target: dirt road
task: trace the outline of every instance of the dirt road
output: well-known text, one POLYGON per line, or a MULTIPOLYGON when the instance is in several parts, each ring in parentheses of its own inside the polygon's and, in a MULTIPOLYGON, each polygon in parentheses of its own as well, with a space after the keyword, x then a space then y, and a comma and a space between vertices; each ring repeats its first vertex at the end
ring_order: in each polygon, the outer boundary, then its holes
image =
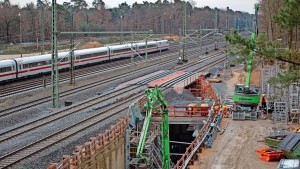
MULTIPOLYGON (((218 133, 217 137, 213 143, 212 148, 204 148, 201 153, 198 154, 200 157, 199 161, 196 161, 194 165, 189 167, 191 169, 274 169, 278 166, 278 162, 266 162, 260 159, 259 155, 256 153, 255 149, 267 147, 263 141, 265 136, 266 138, 272 130, 273 125, 271 120, 244 121, 234 121, 230 118, 222 118, 221 128, 225 128, 224 127, 228 121, 229 122, 227 128, 223 134, 218 133)), ((239 73, 234 71, 234 76, 230 79, 226 81, 226 89, 223 91, 232 93, 234 88, 234 84, 238 83, 238 79, 239 73)))
POLYGON ((216 139, 213 144, 213 147, 209 149, 204 149, 200 157, 200 162, 197 168, 210 169, 272 169, 277 168, 278 162, 268 162, 262 161, 258 155, 255 151, 255 149, 267 147, 263 141, 263 138, 267 136, 271 130, 272 126, 272 122, 270 120, 246 121, 233 121, 229 118, 223 118, 221 127, 223 128, 227 122, 229 122, 228 126, 226 130, 222 135, 218 135, 216 139))

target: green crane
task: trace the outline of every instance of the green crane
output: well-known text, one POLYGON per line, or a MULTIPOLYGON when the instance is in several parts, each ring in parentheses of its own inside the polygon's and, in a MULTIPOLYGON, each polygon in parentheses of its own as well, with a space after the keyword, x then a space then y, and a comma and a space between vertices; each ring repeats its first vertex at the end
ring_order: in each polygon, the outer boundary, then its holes
POLYGON ((161 114, 162 120, 161 124, 162 144, 162 169, 170 169, 170 157, 169 136, 169 118, 167 106, 167 103, 164 98, 160 90, 156 85, 154 89, 146 89, 145 92, 148 98, 148 100, 146 104, 145 103, 146 114, 143 126, 141 133, 140 139, 137 150, 136 155, 138 157, 148 159, 142 155, 144 147, 145 147, 146 138, 151 120, 152 116, 152 111, 155 110, 159 111, 161 114), (155 104, 157 101, 159 105, 155 106, 155 104))
MULTIPOLYGON (((249 55, 246 70, 246 79, 245 84, 237 84, 235 87, 234 97, 234 101, 238 106, 240 108, 242 107, 244 110, 253 111, 257 106, 259 102, 259 95, 258 91, 255 90, 250 87, 250 79, 252 67, 252 59, 253 61, 254 50, 251 50, 249 55)), ((252 48, 253 49, 255 48, 255 40, 257 33, 258 35, 257 22, 257 15, 259 8, 259 4, 255 4, 255 13, 256 17, 255 21, 255 32, 253 31, 251 35, 251 42, 250 44, 252 48)), ((233 112, 233 116, 234 118, 234 113, 236 112, 233 112)))

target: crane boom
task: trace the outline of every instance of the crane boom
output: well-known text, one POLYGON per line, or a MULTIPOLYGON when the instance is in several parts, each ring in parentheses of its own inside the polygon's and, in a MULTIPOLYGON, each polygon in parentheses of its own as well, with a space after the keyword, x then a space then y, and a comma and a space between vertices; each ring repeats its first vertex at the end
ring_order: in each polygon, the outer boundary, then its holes
POLYGON ((232 112, 232 118, 235 119, 243 120, 247 119, 252 120, 256 120, 257 116, 257 108, 259 101, 259 91, 255 89, 254 88, 250 89, 250 81, 252 66, 253 58, 255 47, 255 43, 256 35, 258 34, 257 21, 257 17, 259 8, 259 4, 255 4, 255 30, 252 32, 251 37, 250 44, 249 42, 250 51, 247 64, 246 71, 246 79, 245 84, 237 84, 235 87, 234 96, 233 101, 234 99, 235 104, 234 108, 232 112))
POLYGON ((136 154, 137 157, 140 157, 145 158, 142 154, 145 146, 146 138, 150 124, 152 116, 152 111, 154 110, 158 110, 161 114, 162 120, 161 124, 162 142, 162 169, 170 169, 170 157, 169 136, 169 118, 167 106, 167 103, 164 98, 160 90, 156 85, 154 89, 146 89, 145 92, 148 98, 146 105, 145 103, 146 114, 141 134, 136 154), (159 105, 157 106, 153 105, 158 101, 159 105))
MULTIPOLYGON (((253 49, 252 51, 250 51, 249 57, 247 65, 246 74, 246 78, 245 87, 247 90, 250 86, 250 78, 252 67, 252 62, 254 53, 253 49)), ((254 5, 255 11, 255 17, 256 15, 255 22, 255 32, 253 31, 251 35, 251 47, 252 45, 254 50, 255 46, 255 39, 258 34, 258 11, 260 7, 260 6, 258 3, 254 5)))
MULTIPOLYGON (((252 67, 252 63, 254 52, 255 51, 250 51, 249 57, 247 65, 246 73, 246 77, 245 88, 249 88, 250 86, 250 79, 252 67)), ((251 39, 251 45, 255 45, 255 32, 252 32, 251 39)))

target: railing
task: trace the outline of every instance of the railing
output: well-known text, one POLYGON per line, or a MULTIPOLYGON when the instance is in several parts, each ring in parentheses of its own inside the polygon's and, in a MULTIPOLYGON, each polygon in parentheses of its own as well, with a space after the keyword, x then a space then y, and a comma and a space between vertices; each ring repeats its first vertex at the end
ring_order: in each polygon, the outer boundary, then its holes
MULTIPOLYGON (((206 81, 204 76, 200 76, 196 81, 196 86, 200 87, 199 88, 195 88, 193 92, 196 91, 194 92, 198 94, 200 93, 202 98, 212 98, 214 101, 213 105, 211 106, 209 111, 207 112, 214 112, 214 114, 209 114, 209 113, 205 116, 208 116, 207 123, 204 124, 198 135, 186 150, 185 154, 181 157, 181 159, 177 161, 177 164, 172 168, 175 169, 183 169, 187 167, 189 163, 193 156, 199 148, 203 143, 212 128, 209 123, 216 121, 218 116, 216 115, 220 114, 220 112, 219 108, 220 102, 219 96, 215 89, 206 81)), ((190 111, 186 109, 182 111, 185 111, 190 112, 189 116, 192 116, 192 113, 197 113, 197 110, 196 112, 190 111)), ((198 116, 202 117, 200 112, 200 114, 198 110, 198 116)), ((202 115, 206 115, 204 114, 204 112, 202 112, 202 115)))
POLYGON ((207 135, 207 131, 208 131, 210 126, 209 125, 211 120, 213 119, 209 118, 209 121, 203 126, 198 135, 186 150, 185 154, 181 157, 181 159, 177 161, 177 164, 172 168, 175 169, 181 169, 186 167, 191 158, 194 154, 198 148, 202 144, 205 139, 207 135))
POLYGON ((211 106, 207 107, 200 107, 194 106, 196 107, 179 106, 168 106, 169 116, 170 118, 181 117, 187 117, 191 118, 196 117, 207 117, 211 108, 211 106))
POLYGON ((51 163, 48 168, 49 169, 71 169, 78 168, 80 165, 89 160, 93 157, 93 155, 105 149, 109 144, 123 136, 128 125, 129 117, 130 116, 128 116, 123 119, 119 121, 116 125, 112 125, 110 129, 105 131, 105 133, 101 134, 100 134, 96 137, 94 137, 90 138, 90 141, 81 146, 77 146, 73 155, 71 156, 63 156, 63 160, 58 163, 51 163))

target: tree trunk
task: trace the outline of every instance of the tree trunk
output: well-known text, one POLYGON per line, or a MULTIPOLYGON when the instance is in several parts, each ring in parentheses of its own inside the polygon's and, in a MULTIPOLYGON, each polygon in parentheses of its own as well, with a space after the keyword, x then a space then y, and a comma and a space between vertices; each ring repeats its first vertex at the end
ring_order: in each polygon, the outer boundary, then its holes
POLYGON ((298 36, 298 28, 296 24, 296 28, 295 35, 296 33, 295 40, 295 49, 297 49, 298 44, 297 46, 298 36))
POLYGON ((290 29, 289 32, 289 40, 288 45, 290 50, 292 48, 293 34, 293 29, 290 29))
MULTIPOLYGON (((11 42, 8 40, 10 39, 9 36, 9 32, 10 22, 6 23, 6 43, 7 43, 11 42)), ((21 31, 21 30, 20 29, 20 31, 21 31)))

